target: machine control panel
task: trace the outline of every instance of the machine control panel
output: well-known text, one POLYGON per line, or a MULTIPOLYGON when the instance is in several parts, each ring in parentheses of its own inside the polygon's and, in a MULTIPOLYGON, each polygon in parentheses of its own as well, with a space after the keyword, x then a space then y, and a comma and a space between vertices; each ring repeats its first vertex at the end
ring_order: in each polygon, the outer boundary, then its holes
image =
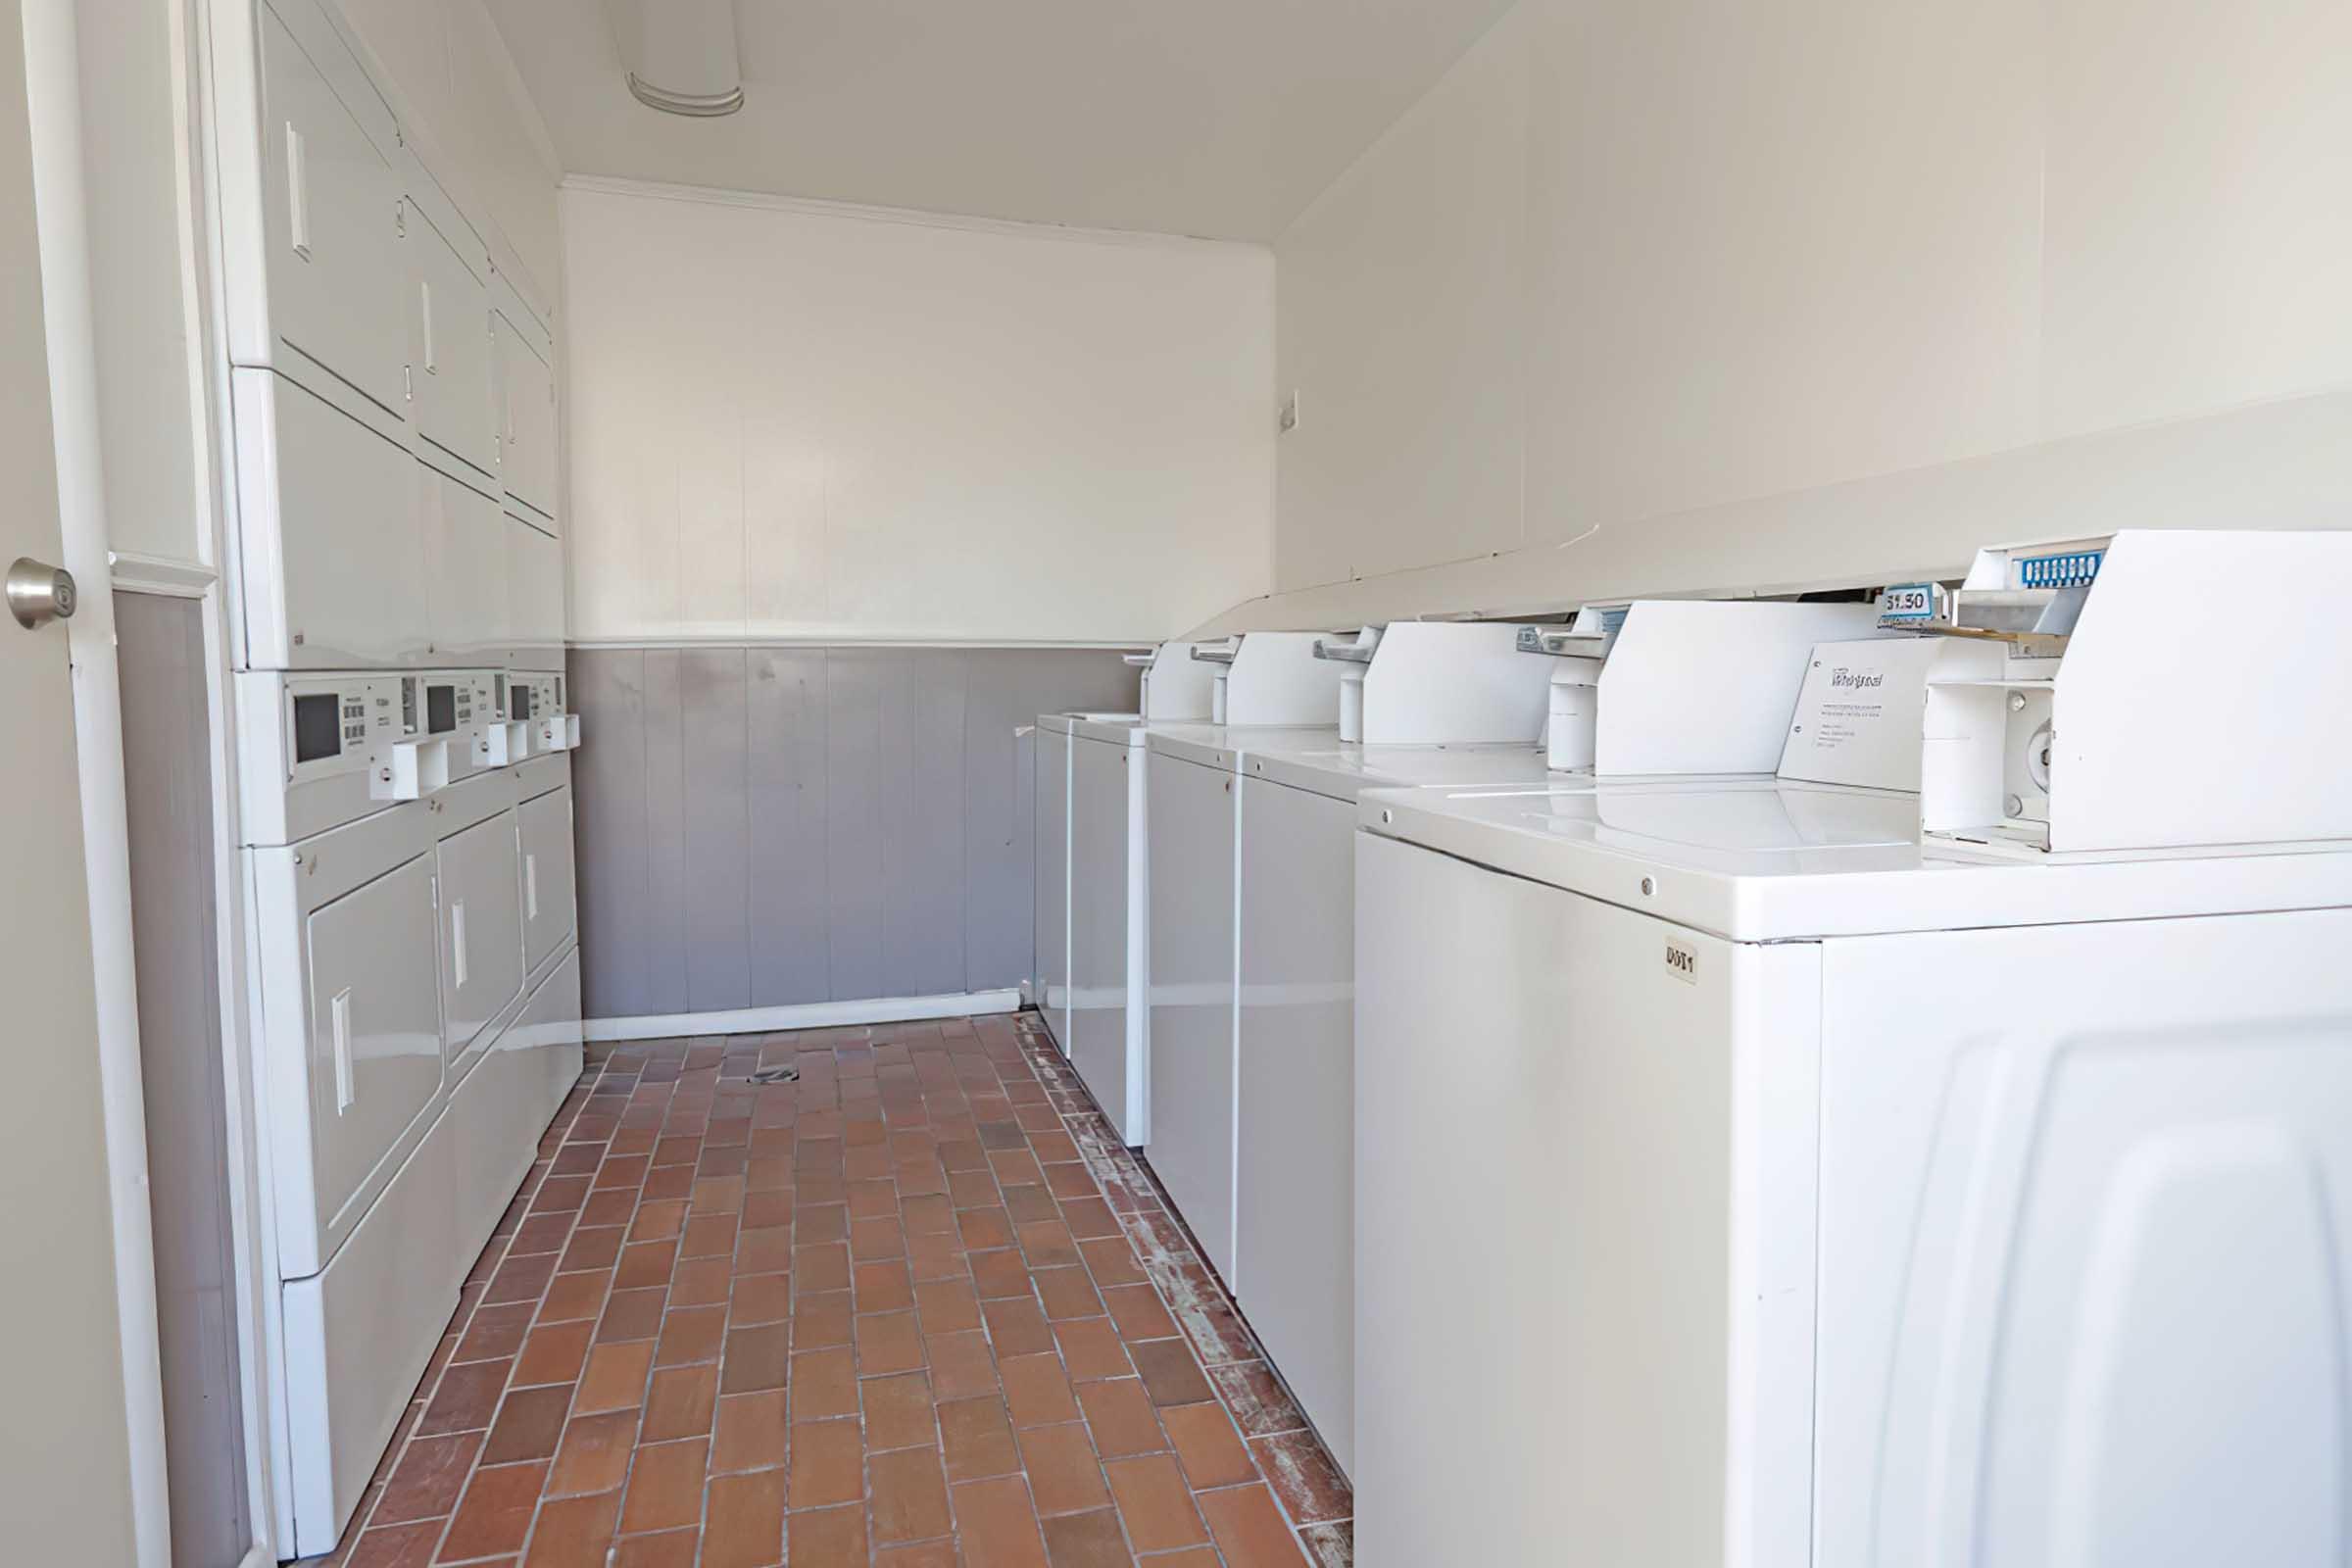
POLYGON ((250 844, 284 844, 356 819, 389 805, 427 798, 450 784, 511 760, 491 755, 490 734, 507 728, 503 713, 509 677, 502 671, 435 670, 416 672, 323 674, 255 671, 236 676, 243 728, 255 739, 255 756, 241 774, 246 804, 240 837, 250 844))

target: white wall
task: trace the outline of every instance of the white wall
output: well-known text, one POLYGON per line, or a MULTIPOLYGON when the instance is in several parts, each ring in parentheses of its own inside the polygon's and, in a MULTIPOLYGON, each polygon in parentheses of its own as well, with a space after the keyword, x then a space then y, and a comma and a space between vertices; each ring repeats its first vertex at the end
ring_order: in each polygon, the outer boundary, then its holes
POLYGON ((1262 247, 993 223, 575 182, 563 193, 569 361, 572 630, 574 640, 756 637, 1070 641, 1155 640, 1268 585, 1272 479, 1273 258, 1262 247))
POLYGON ((2335 0, 1525 0, 1280 239, 1279 388, 1300 390, 1303 420, 1279 446, 1277 599, 1237 618, 1262 625, 1562 601, 1588 594, 1793 584, 1963 564, 1974 544, 2130 523, 2352 524, 2352 94, 2342 90, 2352 10, 2335 0))

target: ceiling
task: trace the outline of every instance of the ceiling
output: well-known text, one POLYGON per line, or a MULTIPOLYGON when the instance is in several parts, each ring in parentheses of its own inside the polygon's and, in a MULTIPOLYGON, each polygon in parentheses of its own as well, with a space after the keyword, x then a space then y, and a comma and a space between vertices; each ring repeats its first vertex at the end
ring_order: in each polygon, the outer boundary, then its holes
POLYGON ((737 20, 747 106, 728 119, 696 122, 648 110, 628 93, 602 0, 486 0, 568 172, 978 216, 1239 239, 1271 240, 1509 8, 1512 0, 738 0, 737 20))

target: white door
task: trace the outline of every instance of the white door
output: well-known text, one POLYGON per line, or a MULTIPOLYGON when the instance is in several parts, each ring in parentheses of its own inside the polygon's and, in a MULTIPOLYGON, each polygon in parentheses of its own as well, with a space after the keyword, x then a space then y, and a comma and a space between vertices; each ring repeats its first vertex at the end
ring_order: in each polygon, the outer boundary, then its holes
MULTIPOLYGON (((67 637, 61 622, 30 630, 0 616, 0 722, 7 726, 0 788, 7 844, 6 897, 0 897, 0 1049, 7 1056, 8 1088, 0 1106, 0 1255, 13 1259, 12 1288, 0 1293, 0 1332, 9 1344, 5 1417, 0 1417, 0 1516, 9 1561, 124 1563, 134 1560, 122 1372, 67 637)), ((22 557, 54 564, 61 555, 19 0, 0 0, 0 467, 10 478, 0 516, 0 567, 22 557)))

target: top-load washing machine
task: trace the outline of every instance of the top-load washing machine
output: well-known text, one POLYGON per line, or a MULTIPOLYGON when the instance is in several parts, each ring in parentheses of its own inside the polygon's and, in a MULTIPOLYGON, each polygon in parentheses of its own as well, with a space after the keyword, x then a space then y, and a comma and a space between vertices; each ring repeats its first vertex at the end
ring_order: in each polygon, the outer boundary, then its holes
MULTIPOLYGON (((2352 583, 2352 535, 2135 534, 1984 554, 1957 594, 1920 584, 1950 652, 1925 686, 1920 797, 1792 779, 1743 790, 1606 779, 1569 792, 1370 792, 1358 808, 1356 1560, 1370 1568, 1448 1562, 1823 1565, 2321 1565, 2346 1553, 2352 1333, 2344 1213, 2352 1178, 2352 800, 2342 737, 2310 716, 2352 685, 2338 607, 2352 583), (2213 639, 2182 612, 2234 581, 2257 610, 2213 639)), ((1786 750, 1798 771, 1820 770, 1796 727, 1833 717, 1811 706, 1795 714, 1786 750)))

